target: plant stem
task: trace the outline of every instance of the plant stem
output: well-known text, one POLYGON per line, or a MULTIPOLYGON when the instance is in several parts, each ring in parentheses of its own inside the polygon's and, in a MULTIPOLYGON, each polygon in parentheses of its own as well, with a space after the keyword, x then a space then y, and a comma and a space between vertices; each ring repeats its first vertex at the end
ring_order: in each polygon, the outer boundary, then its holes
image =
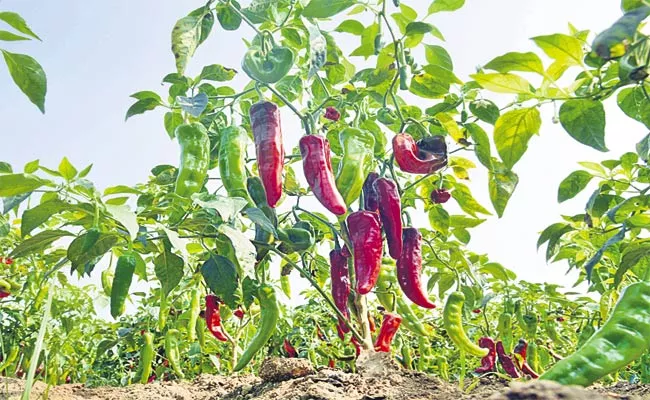
POLYGON ((37 339, 34 348, 30 362, 30 365, 25 385, 25 389, 22 396, 22 400, 29 400, 35 373, 38 363, 43 345, 44 337, 47 329, 51 308, 54 291, 54 289, 50 286, 47 300, 44 308, 43 317, 40 326, 37 339))

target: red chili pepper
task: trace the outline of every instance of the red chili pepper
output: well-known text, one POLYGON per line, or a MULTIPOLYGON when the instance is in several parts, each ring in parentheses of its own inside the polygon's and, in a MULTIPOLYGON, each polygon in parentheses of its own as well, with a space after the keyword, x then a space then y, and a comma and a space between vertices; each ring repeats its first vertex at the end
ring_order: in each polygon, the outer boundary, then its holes
POLYGON ((514 349, 514 353, 518 354, 524 360, 528 359, 527 358, 527 352, 528 344, 525 339, 520 339, 514 349))
POLYGON ((496 360, 497 356, 496 351, 496 346, 494 340, 488 337, 482 337, 478 343, 479 347, 484 348, 489 350, 489 352, 486 356, 482 358, 481 363, 481 367, 475 369, 475 372, 481 374, 489 372, 494 371, 496 367, 496 360))
POLYGON ((447 165, 447 157, 439 158, 435 157, 434 153, 426 152, 421 152, 413 138, 408 134, 403 133, 396 135, 393 139, 393 153, 396 161, 401 170, 405 172, 417 174, 429 174, 441 169, 447 165))
POLYGON ((403 240, 402 235, 401 204, 398 188, 394 181, 386 178, 378 178, 373 186, 377 194, 378 206, 381 222, 385 231, 389 249, 390 256, 394 259, 398 259, 402 253, 403 240))
POLYGON ((319 135, 308 135, 301 138, 299 144, 301 153, 303 160, 303 168, 306 180, 315 196, 327 210, 337 215, 342 215, 346 213, 347 209, 344 199, 336 187, 335 180, 331 164, 329 142, 323 137, 319 135))
POLYGON ((481 309, 475 309, 471 311, 476 314, 480 314, 482 312, 481 309))
POLYGON ((328 366, 330 368, 334 369, 335 367, 335 363, 334 359, 329 359, 328 366))
POLYGON ((347 329, 347 326, 346 326, 339 321, 336 325, 337 334, 340 340, 344 340, 346 332, 345 329, 347 329))
POLYGON ((506 355, 503 344, 500 340, 496 345, 496 349, 498 357, 499 362, 505 371, 510 377, 515 378, 520 378, 521 376, 511 356, 506 355))
POLYGON ((221 317, 219 311, 219 304, 217 296, 211 294, 206 296, 206 324, 209 330, 217 340, 225 342, 229 340, 228 339, 221 325, 221 317))
POLYGON ((326 109, 324 117, 329 120, 333 121, 337 121, 341 118, 340 112, 334 107, 330 106, 326 108, 326 109))
POLYGON ((375 181, 379 178, 379 174, 375 172, 370 172, 365 180, 363 185, 364 205, 364 209, 368 211, 378 211, 378 195, 376 190, 374 186, 375 181))
POLYGON ((0 289, 0 299, 5 298, 11 295, 11 293, 2 291, 0 289))
POLYGON ((396 267, 398 281, 405 295, 414 303, 424 308, 432 309, 437 307, 427 296, 421 281, 422 257, 422 236, 418 229, 413 227, 404 228, 403 235, 403 250, 401 255, 397 260, 396 267))
POLYGON ((322 341, 328 342, 327 338, 320 328, 321 327, 317 325, 316 328, 317 337, 322 341))
POLYGON ((12 265, 14 262, 15 261, 11 258, 8 257, 4 259, 4 263, 7 265, 12 265))
POLYGON ((376 331, 376 324, 373 316, 368 311, 367 318, 368 318, 370 331, 373 333, 376 331))
POLYGON ((379 220, 379 216, 375 213, 367 211, 358 211, 348 215, 347 222, 350 239, 353 245, 354 265, 357 285, 356 289, 359 294, 366 294, 370 292, 375 285, 380 271, 383 247, 382 243, 381 226, 379 220))
MULTIPOLYGON (((349 319, 349 310, 347 302, 351 291, 349 277, 348 260, 340 249, 336 249, 331 251, 329 255, 330 259, 330 270, 332 294, 334 302, 337 307, 345 317, 349 319)), ((340 329, 346 334, 349 330, 347 326, 339 320, 340 329)))
POLYGON ((391 343, 402 321, 402 317, 396 314, 390 313, 385 313, 380 329, 379 334, 375 343, 375 351, 380 352, 390 352, 391 343))
POLYGON ((283 347, 289 358, 294 358, 298 357, 298 354, 296 350, 289 340, 286 337, 283 342, 283 347))
POLYGON ((258 168, 260 175, 266 193, 268 205, 274 209, 282 194, 282 175, 284 163, 284 151, 279 109, 276 104, 266 101, 262 101, 252 105, 249 111, 251 127, 255 141, 258 168))
POLYGON ((556 320, 558 322, 564 322, 565 320, 565 318, 561 316, 559 317, 557 317, 556 320))
POLYGON ((444 137, 439 135, 434 136, 427 136, 421 139, 416 142, 421 158, 425 157, 429 154, 431 154, 438 158, 447 158, 447 148, 446 143, 444 137))
POLYGON ((524 374, 536 380, 539 376, 530 366, 527 362, 527 353, 528 343, 524 339, 520 339, 517 345, 515 346, 514 351, 518 356, 514 358, 517 362, 517 365, 521 370, 524 374))
POLYGON ((432 190, 430 197, 432 202, 436 204, 444 204, 450 199, 451 195, 447 190, 443 189, 437 189, 433 191, 432 190))
POLYGON ((354 345, 357 358, 361 353, 361 349, 362 350, 361 346, 357 339, 356 339, 353 335, 350 340, 353 345, 354 345))
POLYGON ((353 257, 347 245, 344 245, 341 249, 341 253, 344 257, 349 258, 353 257))
POLYGON ((147 382, 149 384, 153 383, 156 379, 156 377, 155 373, 152 373, 148 379, 147 382))
POLYGON ((66 384, 70 384, 72 381, 71 377, 69 375, 67 376, 66 377, 65 382, 66 384))
POLYGON ((242 320, 245 314, 242 308, 240 307, 238 307, 235 311, 234 309, 233 315, 239 319, 242 320))

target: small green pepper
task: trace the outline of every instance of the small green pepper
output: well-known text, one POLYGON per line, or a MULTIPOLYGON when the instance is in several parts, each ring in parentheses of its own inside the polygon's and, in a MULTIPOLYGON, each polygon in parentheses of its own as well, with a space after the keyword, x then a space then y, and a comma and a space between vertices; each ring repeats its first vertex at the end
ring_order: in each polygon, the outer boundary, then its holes
POLYGON ((190 298, 190 303, 189 316, 187 328, 188 334, 188 341, 192 342, 196 341, 196 325, 199 318, 201 308, 200 307, 200 303, 201 295, 199 290, 195 288, 191 291, 190 298))
POLYGON ((246 150, 249 139, 247 133, 242 127, 230 126, 220 131, 219 165, 220 175, 222 183, 230 197, 237 197, 242 198, 252 205, 253 203, 247 190, 247 180, 245 168, 246 160, 246 150))
POLYGON ((261 83, 265 83, 270 84, 275 83, 287 75, 292 67, 294 62, 294 54, 291 48, 275 46, 267 51, 257 46, 252 46, 246 53, 242 62, 242 68, 247 75, 252 79, 261 83))
POLYGON ((153 335, 149 332, 143 332, 144 343, 141 348, 139 365, 140 377, 139 382, 142 384, 146 384, 148 381, 152 371, 152 364, 154 356, 154 352, 153 335))
POLYGON ((179 143, 181 151, 180 165, 176 182, 175 193, 181 197, 188 198, 193 194, 199 192, 203 186, 207 174, 210 158, 210 141, 207 131, 203 125, 199 123, 192 123, 190 124, 182 124, 177 127, 175 131, 175 135, 179 143))
POLYGON ((165 337, 165 354, 175 374, 182 380, 185 376, 180 366, 180 355, 179 346, 178 342, 180 333, 177 329, 169 329, 165 337))
POLYGON ((132 253, 126 253, 118 258, 114 277, 111 288, 111 299, 110 303, 111 315, 116 318, 123 314, 125 310, 125 302, 129 292, 130 285, 131 285, 136 264, 136 256, 132 253))
POLYGON ((380 271, 376 286, 377 290, 375 292, 377 298, 384 309, 389 312, 397 312, 403 319, 401 325, 408 330, 419 336, 423 337, 430 336, 430 334, 405 300, 398 286, 394 273, 384 265, 380 271))

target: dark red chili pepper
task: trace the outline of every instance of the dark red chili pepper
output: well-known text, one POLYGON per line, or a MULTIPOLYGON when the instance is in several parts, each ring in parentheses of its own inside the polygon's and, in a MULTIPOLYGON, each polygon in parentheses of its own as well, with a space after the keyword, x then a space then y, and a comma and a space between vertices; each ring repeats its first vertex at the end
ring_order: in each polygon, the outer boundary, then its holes
POLYGON ((348 258, 352 257, 352 255, 347 245, 344 245, 341 249, 341 253, 344 257, 348 258))
POLYGON ((496 367, 496 356, 497 358, 496 350, 496 346, 494 340, 488 337, 482 337, 478 343, 479 347, 484 348, 489 350, 489 352, 486 356, 482 358, 481 363, 481 367, 475 369, 475 372, 481 374, 489 372, 494 371, 496 367))
POLYGON ((242 320, 245 314, 242 308, 240 307, 238 307, 235 311, 234 309, 233 315, 239 319, 242 320))
POLYGON ((355 348, 355 352, 357 357, 361 354, 362 349, 360 344, 358 340, 353 336, 352 336, 350 340, 352 344, 353 344, 355 348))
POLYGON ((340 112, 334 107, 330 106, 326 108, 326 109, 324 117, 329 120, 333 121, 337 121, 341 118, 340 112))
POLYGON ((316 328, 317 337, 322 341, 326 341, 327 343, 328 339, 327 338, 320 328, 321 327, 317 325, 316 328))
POLYGON ((152 373, 149 377, 147 381, 147 384, 151 384, 152 383, 156 380, 156 376, 155 373, 152 373))
POLYGON ((413 227, 404 228, 403 235, 403 250, 400 256, 397 260, 396 266, 398 282, 404 293, 412 302, 424 308, 432 309, 437 307, 427 296, 421 281, 422 257, 422 236, 418 229, 413 227))
POLYGON ((205 314, 206 318, 206 324, 209 330, 217 340, 225 342, 229 340, 228 339, 221 325, 221 317, 219 311, 219 302, 217 297, 213 294, 206 295, 206 310, 205 314))
POLYGON ((249 111, 251 127, 253 132, 255 143, 259 173, 267 196, 268 205, 274 209, 282 194, 282 175, 284 163, 284 151, 279 109, 276 104, 266 101, 262 101, 252 105, 249 111))
POLYGON ((364 205, 364 209, 368 211, 378 211, 378 195, 375 189, 374 185, 375 181, 379 178, 379 174, 375 172, 370 172, 367 177, 363 185, 364 205))
POLYGON ((340 340, 344 340, 346 332, 345 329, 347 329, 347 327, 346 325, 339 322, 339 323, 336 324, 337 334, 340 340))
POLYGON ((402 317, 396 314, 390 313, 385 313, 380 329, 379 334, 375 343, 375 351, 380 352, 390 352, 391 347, 391 343, 402 321, 402 317))
POLYGON ((396 183, 390 179, 384 178, 378 178, 373 185, 377 194, 378 206, 381 221, 387 239, 390 256, 394 259, 398 259, 402 253, 402 231, 401 208, 401 203, 398 189, 396 183))
POLYGON ((499 362, 505 371, 510 377, 515 378, 520 378, 521 376, 511 356, 507 355, 504 348, 503 344, 500 340, 496 345, 496 349, 498 357, 499 362))
POLYGON ((5 298, 11 295, 12 294, 8 292, 0 291, 0 299, 5 298))
POLYGON ((298 355, 296 350, 294 347, 286 337, 283 342, 283 347, 289 358, 296 358, 298 355))
POLYGON ((328 367, 334 369, 335 367, 335 363, 334 359, 329 359, 328 363, 328 367))
POLYGON ((451 195, 447 190, 443 189, 437 189, 432 191, 430 197, 432 202, 436 204, 444 204, 450 199, 451 195))
POLYGON ((539 376, 527 362, 527 355, 528 343, 524 339, 520 339, 517 345, 515 346, 514 351, 519 357, 514 357, 518 363, 517 365, 521 370, 524 374, 536 380, 539 376))
MULTIPOLYGON (((347 302, 351 291, 349 278, 348 261, 347 257, 344 256, 342 250, 338 249, 334 249, 329 253, 330 261, 330 269, 332 296, 337 307, 345 317, 349 319, 349 310, 347 302)), ((339 322, 340 329, 346 334, 349 330, 347 326, 340 321, 339 322)))
POLYGON ((327 210, 337 215, 342 215, 346 213, 347 209, 344 199, 336 187, 335 180, 331 164, 329 142, 323 137, 319 135, 308 135, 301 138, 299 144, 301 153, 303 160, 303 168, 306 180, 315 196, 327 210))
POLYGON ((405 172, 417 174, 429 174, 441 169, 447 165, 447 158, 437 158, 433 153, 425 151, 421 152, 413 138, 408 134, 402 133, 397 135, 393 139, 393 153, 396 161, 401 170, 405 172))
POLYGON ((67 376, 66 377, 65 382, 66 384, 70 384, 72 381, 71 377, 69 375, 67 376))
POLYGON ((527 358, 527 352, 528 344, 525 339, 520 339, 514 349, 514 353, 518 354, 524 360, 528 359, 527 358))
POLYGON ((481 309, 475 309, 471 311, 476 314, 480 314, 482 312, 481 309))
POLYGON ((565 320, 565 318, 561 316, 559 317, 557 317, 556 320, 558 322, 564 322, 565 320))
POLYGON ((431 154, 438 158, 447 158, 447 148, 446 143, 444 137, 439 135, 434 136, 427 136, 421 139, 416 142, 419 152, 420 158, 424 158, 431 154))
POLYGON ((359 294, 366 294, 370 292, 375 285, 380 271, 383 247, 382 245, 381 226, 379 220, 379 216, 375 213, 367 211, 357 211, 348 216, 347 221, 349 236, 353 246, 354 264, 357 285, 356 289, 359 294))
POLYGON ((14 262, 15 261, 11 258, 8 257, 4 259, 4 263, 7 265, 12 265, 14 262))

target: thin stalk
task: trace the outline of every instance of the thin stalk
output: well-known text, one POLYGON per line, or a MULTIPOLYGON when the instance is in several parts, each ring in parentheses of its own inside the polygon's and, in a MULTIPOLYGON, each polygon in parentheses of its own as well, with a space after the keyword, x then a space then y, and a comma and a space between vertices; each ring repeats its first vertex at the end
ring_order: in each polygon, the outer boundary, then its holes
POLYGON ((36 370, 43 345, 44 337, 47 329, 48 321, 49 321, 54 289, 50 288, 45 306, 41 323, 38 335, 30 362, 30 367, 28 373, 24 391, 21 400, 29 400, 36 370))

